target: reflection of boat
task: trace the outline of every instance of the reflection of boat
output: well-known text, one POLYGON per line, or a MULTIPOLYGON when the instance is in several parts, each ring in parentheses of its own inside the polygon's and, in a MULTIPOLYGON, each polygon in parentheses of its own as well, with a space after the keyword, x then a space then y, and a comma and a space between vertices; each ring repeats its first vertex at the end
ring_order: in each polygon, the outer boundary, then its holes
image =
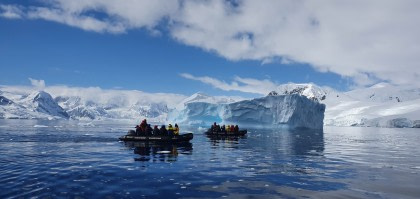
POLYGON ((239 141, 241 139, 246 139, 247 137, 246 135, 238 136, 233 136, 217 135, 205 135, 212 141, 239 141))
POLYGON ((177 160, 178 154, 183 154, 190 155, 192 152, 192 144, 189 142, 172 143, 162 142, 148 142, 130 141, 126 141, 125 146, 133 150, 135 154, 141 155, 133 159, 136 161, 151 161, 149 160, 167 161, 171 162, 177 160))
POLYGON ((247 130, 240 130, 237 132, 228 132, 224 131, 218 132, 213 132, 209 130, 204 133, 208 136, 243 136, 247 134, 247 130))
POLYGON ((143 136, 129 135, 125 135, 119 138, 120 140, 125 141, 132 141, 151 142, 159 142, 170 143, 187 142, 193 139, 193 135, 192 133, 188 133, 186 134, 175 136, 143 136))

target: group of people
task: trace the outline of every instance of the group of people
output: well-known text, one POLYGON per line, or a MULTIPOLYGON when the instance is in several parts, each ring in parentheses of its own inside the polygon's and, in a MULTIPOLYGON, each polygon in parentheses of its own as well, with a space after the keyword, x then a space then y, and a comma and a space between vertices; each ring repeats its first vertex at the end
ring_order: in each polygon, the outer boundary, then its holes
POLYGON ((221 125, 223 126, 218 125, 215 121, 214 124, 211 126, 210 131, 213 132, 219 132, 234 133, 239 132, 239 128, 238 125, 221 125))
POLYGON ((136 126, 136 135, 141 136, 175 136, 179 135, 179 128, 177 124, 175 124, 174 128, 170 123, 167 129, 165 125, 162 125, 159 129, 157 125, 155 125, 153 129, 150 124, 148 124, 146 119, 145 119, 140 123, 141 124, 136 126))

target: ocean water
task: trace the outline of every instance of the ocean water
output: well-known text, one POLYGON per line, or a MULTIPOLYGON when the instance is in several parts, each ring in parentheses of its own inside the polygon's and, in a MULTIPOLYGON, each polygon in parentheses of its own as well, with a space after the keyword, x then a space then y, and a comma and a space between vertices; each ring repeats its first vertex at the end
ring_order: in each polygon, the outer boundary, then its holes
POLYGON ((181 127, 181 132, 194 132, 194 139, 188 144, 178 144, 162 145, 143 143, 126 143, 118 141, 118 137, 123 135, 133 126, 129 124, 104 122, 45 121, 29 120, 0 120, 0 198, 198 198, 420 198, 420 129, 398 129, 347 127, 325 127, 323 131, 278 129, 274 130, 250 129, 247 136, 236 138, 209 138, 203 135, 203 129, 196 127, 181 127))

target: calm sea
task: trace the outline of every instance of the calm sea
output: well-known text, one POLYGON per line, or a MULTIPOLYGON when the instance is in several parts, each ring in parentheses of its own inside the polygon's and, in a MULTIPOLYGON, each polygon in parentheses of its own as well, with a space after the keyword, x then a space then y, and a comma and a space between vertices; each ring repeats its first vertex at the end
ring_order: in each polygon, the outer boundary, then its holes
POLYGON ((198 198, 420 198, 420 129, 398 129, 347 127, 325 127, 323 131, 277 129, 273 130, 250 129, 247 137, 233 138, 209 138, 202 134, 204 129, 196 127, 181 127, 181 132, 194 132, 194 139, 188 144, 161 145, 142 143, 126 143, 118 141, 118 137, 126 133, 132 126, 124 123, 56 121, 15 120, 0 120, 0 198, 198 198))

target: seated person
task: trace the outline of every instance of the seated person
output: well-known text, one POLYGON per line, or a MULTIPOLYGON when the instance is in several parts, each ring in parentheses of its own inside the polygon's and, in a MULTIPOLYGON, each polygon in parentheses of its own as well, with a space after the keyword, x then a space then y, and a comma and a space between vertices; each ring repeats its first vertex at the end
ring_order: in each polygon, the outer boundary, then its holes
POLYGON ((234 132, 239 132, 239 128, 238 125, 235 125, 234 128, 234 132))
POLYGON ((174 134, 174 129, 170 123, 168 126, 168 134, 169 136, 173 136, 174 134))
POLYGON ((177 124, 175 124, 174 131, 174 135, 177 136, 179 135, 179 128, 177 124))
POLYGON ((160 130, 159 130, 157 125, 155 125, 152 132, 154 136, 159 136, 160 134, 160 130))
POLYGON ((152 134, 153 129, 152 129, 150 124, 148 124, 146 128, 146 134, 147 136, 151 136, 152 134))
POLYGON ((143 133, 139 125, 137 125, 136 128, 136 136, 142 136, 143 134, 143 133))
POLYGON ((165 126, 166 125, 162 125, 159 131, 160 131, 160 135, 168 135, 168 132, 165 126))

